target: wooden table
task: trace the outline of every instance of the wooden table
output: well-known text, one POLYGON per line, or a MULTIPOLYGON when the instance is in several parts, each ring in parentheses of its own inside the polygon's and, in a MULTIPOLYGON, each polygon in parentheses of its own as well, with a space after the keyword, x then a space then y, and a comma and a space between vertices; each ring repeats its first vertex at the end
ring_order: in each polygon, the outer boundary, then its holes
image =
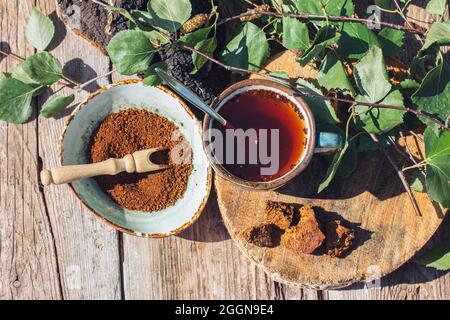
MULTIPOLYGON (((38 188, 38 172, 41 165, 54 166, 58 164, 56 145, 71 107, 60 119, 47 119, 35 116, 25 125, 13 125, 0 121, 0 299, 349 299, 450 299, 450 273, 439 272, 409 263, 367 290, 362 283, 343 290, 321 291, 301 289, 274 282, 242 255, 229 237, 220 217, 214 192, 203 215, 195 225, 180 235, 164 239, 141 239, 122 234, 100 222, 75 199, 67 186, 52 187, 44 190, 38 188)), ((66 63, 65 74, 81 83, 112 70, 109 60, 88 44, 68 31, 56 17, 54 0, 18 0, 0 2, 0 37, 2 50, 9 50, 21 56, 29 56, 35 51, 27 42, 25 35, 26 24, 32 5, 36 5, 56 21, 58 38, 52 53, 66 63)), ((0 71, 4 72, 12 69, 18 63, 9 58, 1 60, 0 71)), ((102 79, 79 96, 79 100, 112 79, 102 79)), ((34 101, 37 110, 45 100, 41 98, 34 101)))

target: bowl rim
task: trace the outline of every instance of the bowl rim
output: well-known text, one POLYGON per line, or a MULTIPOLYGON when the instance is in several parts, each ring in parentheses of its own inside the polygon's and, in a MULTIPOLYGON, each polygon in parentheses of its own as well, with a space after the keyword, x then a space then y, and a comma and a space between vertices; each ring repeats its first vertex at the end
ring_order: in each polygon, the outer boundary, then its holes
MULTIPOLYGON (((145 238, 163 238, 178 234, 185 230, 194 224, 203 212, 209 199, 212 186, 212 169, 208 160, 207 167, 207 176, 206 194, 200 206, 190 220, 177 228, 166 233, 140 233, 135 231, 118 225, 110 221, 102 216, 81 199, 74 187, 72 183, 68 184, 70 190, 81 203, 86 208, 99 220, 119 231, 133 236, 145 238)), ((63 165, 63 144, 66 132, 69 126, 75 117, 82 108, 87 106, 92 99, 112 88, 125 85, 138 84, 142 84, 144 80, 136 79, 131 79, 127 80, 122 80, 103 86, 83 100, 73 111, 67 119, 60 137, 58 145, 58 158, 61 165, 63 165)), ((199 129, 202 130, 201 122, 197 119, 185 102, 172 91, 161 85, 156 86, 156 88, 171 96, 178 101, 192 119, 196 122, 199 129)), ((202 132, 199 133, 202 137, 202 132)))

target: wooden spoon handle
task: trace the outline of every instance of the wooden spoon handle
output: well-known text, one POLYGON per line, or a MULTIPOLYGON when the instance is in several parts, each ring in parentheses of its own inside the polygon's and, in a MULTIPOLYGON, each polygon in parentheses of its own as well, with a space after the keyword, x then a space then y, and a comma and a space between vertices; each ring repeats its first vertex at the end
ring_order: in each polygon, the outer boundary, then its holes
POLYGON ((103 175, 115 175, 125 171, 129 173, 136 172, 136 166, 135 161, 132 155, 128 155, 121 159, 109 159, 105 161, 97 163, 81 165, 63 166, 51 169, 52 170, 41 170, 41 181, 44 186, 50 186, 52 183, 57 185, 71 182, 82 179, 103 175))

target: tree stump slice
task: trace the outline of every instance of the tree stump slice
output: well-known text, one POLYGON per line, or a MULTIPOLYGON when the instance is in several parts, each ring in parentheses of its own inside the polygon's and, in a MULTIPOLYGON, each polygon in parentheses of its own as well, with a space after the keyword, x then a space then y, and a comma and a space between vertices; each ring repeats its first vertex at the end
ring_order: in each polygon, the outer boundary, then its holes
MULTIPOLYGON (((285 186, 275 191, 263 192, 245 190, 217 176, 215 180, 219 207, 225 224, 231 236, 242 252, 259 266, 276 281, 316 289, 328 289, 344 287, 359 281, 370 282, 390 273, 412 258, 416 252, 422 248, 435 232, 443 220, 446 213, 438 204, 432 202, 426 193, 413 193, 423 216, 417 216, 409 199, 395 171, 381 152, 373 151, 358 154, 358 167, 352 175, 346 178, 336 177, 327 190, 317 195, 316 191, 327 170, 326 162, 320 156, 316 156, 306 171, 285 186), (280 201, 298 205, 309 205, 313 207, 320 221, 340 219, 355 230, 355 243, 345 258, 335 258, 325 255, 313 255, 297 254, 280 245, 274 248, 260 248, 246 242, 241 232, 245 229, 265 222, 265 204, 267 200, 280 201)), ((284 52, 274 57, 265 68, 269 71, 286 71, 292 79, 300 76, 314 81, 317 71, 301 68, 291 52, 284 52)), ((399 138, 399 147, 405 150, 405 142, 416 158, 421 159, 423 155, 423 143, 420 137, 407 136, 405 141, 399 138)), ((389 151, 400 167, 404 160, 392 147, 389 151)))

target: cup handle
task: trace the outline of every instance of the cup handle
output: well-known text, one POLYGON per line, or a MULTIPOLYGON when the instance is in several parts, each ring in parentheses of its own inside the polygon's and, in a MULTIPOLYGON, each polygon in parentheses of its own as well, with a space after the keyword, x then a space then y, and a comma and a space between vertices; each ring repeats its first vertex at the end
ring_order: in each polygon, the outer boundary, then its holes
POLYGON ((332 132, 319 132, 317 138, 317 145, 315 149, 314 153, 326 153, 331 154, 339 152, 342 148, 344 144, 344 138, 339 134, 332 132))

